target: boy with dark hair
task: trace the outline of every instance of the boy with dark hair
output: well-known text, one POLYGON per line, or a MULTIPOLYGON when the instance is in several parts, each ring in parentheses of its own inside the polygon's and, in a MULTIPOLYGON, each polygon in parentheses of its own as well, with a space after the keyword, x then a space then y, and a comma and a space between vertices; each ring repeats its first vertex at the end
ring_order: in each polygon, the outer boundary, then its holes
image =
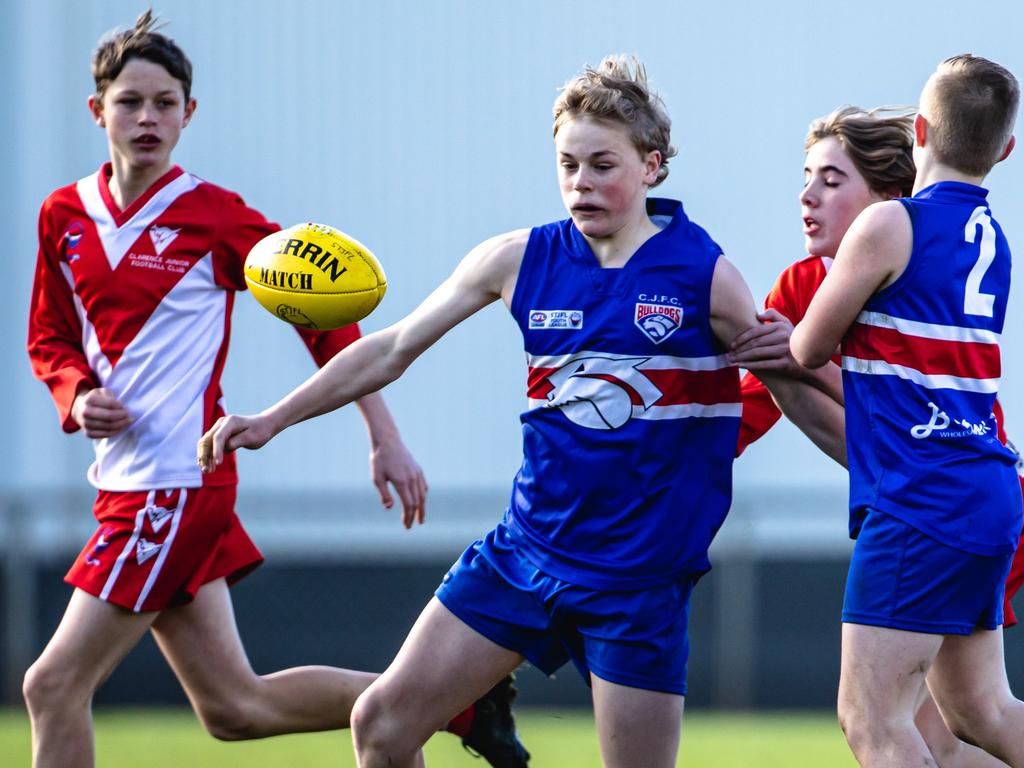
MULTIPOLYGON (((102 41, 92 62, 97 91, 88 99, 93 118, 107 133, 111 159, 97 173, 54 192, 43 204, 39 222, 39 252, 30 315, 28 348, 35 374, 50 387, 65 432, 84 430, 97 451, 88 479, 100 490, 93 510, 99 525, 65 578, 75 588, 66 613, 49 644, 25 675, 24 692, 32 724, 34 766, 93 766, 91 696, 147 630, 151 631, 206 728, 217 738, 234 740, 347 726, 354 701, 375 675, 326 667, 301 667, 261 676, 252 671, 236 629, 228 586, 263 562, 234 512, 237 478, 233 460, 204 477, 194 463, 194 441, 223 413, 219 381, 226 357, 234 292, 244 289, 243 261, 252 244, 279 228, 233 194, 173 166, 170 155, 195 111, 189 59, 173 41, 155 31, 151 12, 144 13, 133 28, 102 41)), ((386 508, 393 504, 388 482, 399 492, 405 526, 422 521, 427 483, 407 450, 380 394, 367 394, 357 402, 371 436, 371 473, 386 508)), ((360 335, 357 325, 325 333, 298 331, 320 366, 360 335)), ((491 694, 484 720, 500 721, 508 750, 520 748, 511 730, 508 682, 491 694)), ((493 757, 494 729, 469 712, 459 722, 489 737, 469 744, 493 757)), ((495 765, 525 766, 525 754, 495 765)))
POLYGON ((864 766, 937 765, 913 722, 926 682, 952 732, 1012 765, 1024 765, 1024 705, 1010 693, 1003 662, 1001 626, 1004 585, 1021 529, 1021 494, 1014 453, 999 441, 994 406, 1000 372, 999 345, 1006 309, 1010 272, 1010 251, 980 185, 991 167, 1011 153, 1019 93, 1016 79, 1002 66, 969 54, 945 60, 927 82, 914 123, 915 196, 869 206, 850 226, 831 267, 790 341, 796 362, 815 367, 826 365, 841 342, 851 488, 851 535, 857 539, 845 593, 839 716, 854 755, 864 766))

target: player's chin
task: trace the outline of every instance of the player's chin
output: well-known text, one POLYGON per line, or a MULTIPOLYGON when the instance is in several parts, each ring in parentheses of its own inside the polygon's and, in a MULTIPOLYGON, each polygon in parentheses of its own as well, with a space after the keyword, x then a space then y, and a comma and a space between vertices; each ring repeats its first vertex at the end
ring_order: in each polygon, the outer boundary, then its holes
POLYGON ((587 237, 596 238, 602 238, 610 236, 615 231, 603 217, 596 217, 592 214, 586 215, 580 215, 574 212, 572 216, 575 225, 578 230, 587 237))

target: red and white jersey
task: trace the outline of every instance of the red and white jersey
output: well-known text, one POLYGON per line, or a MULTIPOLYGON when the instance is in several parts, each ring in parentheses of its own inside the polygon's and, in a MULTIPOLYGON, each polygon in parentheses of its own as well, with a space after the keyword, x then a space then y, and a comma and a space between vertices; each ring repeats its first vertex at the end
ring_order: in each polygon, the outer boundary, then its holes
MULTIPOLYGON (((227 353, 234 292, 245 288, 243 273, 244 258, 253 244, 278 228, 234 194, 174 167, 125 210, 120 211, 109 192, 110 164, 105 165, 96 173, 51 194, 43 204, 39 220, 39 250, 30 313, 28 349, 35 375, 49 386, 66 433, 79 429, 70 415, 74 399, 83 388, 106 387, 121 401, 134 419, 130 427, 113 437, 94 441, 96 458, 88 473, 90 483, 103 490, 128 491, 229 484, 237 481, 232 453, 215 473, 204 477, 196 464, 195 442, 223 411, 219 381, 227 353)), ((320 334, 299 331, 320 365, 360 335, 357 326, 320 334)))
MULTIPOLYGON (((774 309, 791 321, 794 326, 804 318, 812 298, 822 283, 832 263, 832 258, 811 255, 791 265, 780 274, 765 300, 765 309, 774 309)), ((780 419, 781 413, 764 384, 754 374, 747 372, 741 381, 741 390, 743 411, 737 450, 737 456, 741 455, 747 446, 762 437, 780 419)))

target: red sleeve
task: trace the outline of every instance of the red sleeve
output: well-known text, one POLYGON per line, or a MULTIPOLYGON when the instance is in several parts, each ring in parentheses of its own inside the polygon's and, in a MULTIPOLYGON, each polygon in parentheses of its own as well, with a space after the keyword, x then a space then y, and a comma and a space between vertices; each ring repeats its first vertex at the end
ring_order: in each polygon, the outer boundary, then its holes
POLYGON ((258 211, 248 206, 240 196, 233 192, 223 191, 224 198, 218 225, 212 246, 214 261, 215 279, 217 284, 232 290, 245 290, 246 284, 244 278, 244 262, 250 250, 260 240, 282 228, 276 223, 269 221, 258 211))
MULTIPOLYGON (((260 212, 248 206, 240 196, 231 192, 226 192, 221 221, 214 243, 215 263, 218 283, 236 290, 244 290, 246 286, 244 279, 244 261, 250 250, 259 240, 281 229, 278 224, 267 220, 260 212)), ((322 367, 336 354, 361 336, 358 324, 352 324, 335 330, 319 331, 297 328, 296 329, 318 366, 322 367)))
MULTIPOLYGON (((765 300, 765 307, 774 309, 789 319, 794 325, 803 319, 811 299, 824 277, 825 271, 820 259, 805 259, 790 266, 780 274, 765 300)), ((781 413, 764 384, 749 371, 741 380, 742 414, 737 450, 739 457, 747 447, 768 432, 781 417, 781 413)))
POLYGON ((323 367, 332 357, 360 337, 361 332, 357 323, 332 330, 318 331, 295 327, 319 367, 323 367))
POLYGON ((754 374, 747 372, 741 381, 742 413, 737 450, 737 458, 752 443, 761 438, 781 418, 781 413, 767 388, 754 374))
POLYGON ((765 301, 765 306, 776 310, 785 316, 795 325, 802 321, 813 297, 824 278, 826 272, 820 258, 804 259, 792 265, 781 273, 765 301))
POLYGON ((80 428, 70 415, 75 398, 81 389, 98 386, 82 347, 83 328, 75 306, 73 292, 63 273, 60 252, 63 246, 49 221, 45 203, 39 217, 38 234, 39 247, 30 307, 27 347, 34 375, 47 385, 57 408, 63 431, 70 433, 80 428))
POLYGON ((993 411, 997 426, 997 436, 1000 442, 1005 446, 1008 442, 1008 437, 1005 431, 1005 420, 1003 411, 1000 402, 996 399, 993 405, 993 411))

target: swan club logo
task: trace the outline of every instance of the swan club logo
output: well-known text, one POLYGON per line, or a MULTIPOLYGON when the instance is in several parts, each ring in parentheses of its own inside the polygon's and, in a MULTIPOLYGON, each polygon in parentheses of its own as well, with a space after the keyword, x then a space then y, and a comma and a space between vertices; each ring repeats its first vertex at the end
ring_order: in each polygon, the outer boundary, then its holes
POLYGON ((659 344, 665 340, 681 327, 683 315, 682 307, 675 305, 644 302, 637 302, 635 306, 634 323, 653 343, 659 344))
POLYGON ((583 312, 579 310, 539 310, 535 309, 530 311, 528 318, 528 330, 579 330, 583 328, 583 312))

